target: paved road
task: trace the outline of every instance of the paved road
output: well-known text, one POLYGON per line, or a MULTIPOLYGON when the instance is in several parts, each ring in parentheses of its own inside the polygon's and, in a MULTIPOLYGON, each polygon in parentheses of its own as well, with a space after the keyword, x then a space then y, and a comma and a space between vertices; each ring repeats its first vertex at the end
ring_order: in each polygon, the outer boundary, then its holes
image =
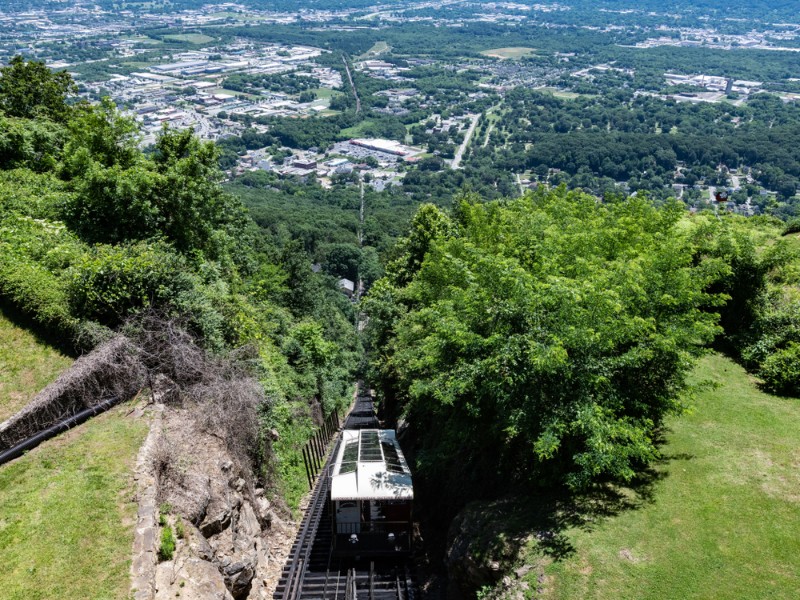
POLYGON ((451 169, 455 170, 459 168, 461 160, 465 151, 468 146, 476 128, 479 117, 480 119, 480 114, 476 114, 471 116, 472 121, 468 129, 463 142, 458 149, 451 164, 451 169))

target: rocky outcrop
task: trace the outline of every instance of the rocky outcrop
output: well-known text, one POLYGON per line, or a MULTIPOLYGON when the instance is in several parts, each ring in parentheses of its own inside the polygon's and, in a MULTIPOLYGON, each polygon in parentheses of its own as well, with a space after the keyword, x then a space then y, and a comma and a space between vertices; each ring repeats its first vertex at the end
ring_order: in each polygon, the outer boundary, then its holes
POLYGON ((176 598, 233 600, 233 597, 227 588, 219 571, 211 562, 195 557, 189 557, 180 562, 179 568, 171 561, 159 564, 156 576, 157 598, 176 598))
POLYGON ((140 454, 140 461, 146 464, 148 473, 137 474, 139 482, 140 521, 137 525, 132 572, 133 596, 138 600, 158 600, 177 597, 192 598, 229 598, 235 600, 268 598, 267 586, 273 584, 266 576, 271 554, 270 536, 274 526, 281 527, 283 523, 275 514, 262 489, 254 489, 249 481, 247 472, 237 466, 221 440, 203 431, 187 409, 160 406, 160 419, 154 422, 150 435, 140 454), (175 532, 176 548, 172 559, 155 564, 162 528, 157 525, 160 518, 175 532), (157 498, 152 484, 158 480, 157 498))

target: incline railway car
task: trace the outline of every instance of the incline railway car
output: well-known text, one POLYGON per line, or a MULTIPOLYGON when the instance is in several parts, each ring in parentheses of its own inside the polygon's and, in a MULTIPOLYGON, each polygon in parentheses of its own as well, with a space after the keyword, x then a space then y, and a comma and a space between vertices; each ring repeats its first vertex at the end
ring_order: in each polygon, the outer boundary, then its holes
POLYGON ((333 553, 339 556, 390 556, 410 553, 411 548, 413 489, 411 473, 393 430, 361 429, 357 430, 344 430, 331 472, 330 495, 333 535, 333 553))

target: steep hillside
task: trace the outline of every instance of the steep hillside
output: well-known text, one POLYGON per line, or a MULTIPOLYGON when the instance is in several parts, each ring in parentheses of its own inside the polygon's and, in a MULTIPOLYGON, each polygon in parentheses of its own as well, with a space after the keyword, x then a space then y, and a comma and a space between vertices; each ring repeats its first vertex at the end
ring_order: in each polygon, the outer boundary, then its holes
MULTIPOLYGON (((717 354, 704 358, 691 377, 696 382, 708 380, 714 385, 699 394, 689 415, 670 421, 663 459, 656 467, 657 479, 651 494, 638 508, 569 529, 566 534, 574 551, 562 560, 549 563, 542 586, 544 598, 655 598, 794 598, 800 583, 800 511, 800 404, 796 399, 776 397, 761 392, 740 366, 717 354)), ((526 560, 542 560, 542 556, 532 547, 526 560)))
POLYGON ((147 430, 146 420, 128 416, 131 406, 123 405, 43 445, 0 469, 0 553, 4 565, 0 573, 0 587, 3 598, 18 600, 61 598, 128 598, 130 557, 137 506, 135 502, 132 471, 136 456, 147 430))
POLYGON ((72 363, 72 359, 38 339, 34 334, 16 325, 0 309, 0 422, 11 416, 20 409, 40 390, 53 380, 59 372, 66 368, 72 363))

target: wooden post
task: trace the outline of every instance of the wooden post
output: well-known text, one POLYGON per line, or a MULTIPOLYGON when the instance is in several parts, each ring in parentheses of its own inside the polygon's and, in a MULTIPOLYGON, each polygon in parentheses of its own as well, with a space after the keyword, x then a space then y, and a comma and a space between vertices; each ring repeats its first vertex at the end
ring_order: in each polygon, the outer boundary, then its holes
POLYGON ((316 432, 312 439, 314 443, 318 462, 317 468, 318 472, 323 463, 323 454, 319 443, 318 434, 316 432))
POLYGON ((309 465, 309 461, 307 457, 307 451, 305 447, 302 450, 303 458, 310 490, 313 489, 313 478, 311 473, 311 469, 309 465))

